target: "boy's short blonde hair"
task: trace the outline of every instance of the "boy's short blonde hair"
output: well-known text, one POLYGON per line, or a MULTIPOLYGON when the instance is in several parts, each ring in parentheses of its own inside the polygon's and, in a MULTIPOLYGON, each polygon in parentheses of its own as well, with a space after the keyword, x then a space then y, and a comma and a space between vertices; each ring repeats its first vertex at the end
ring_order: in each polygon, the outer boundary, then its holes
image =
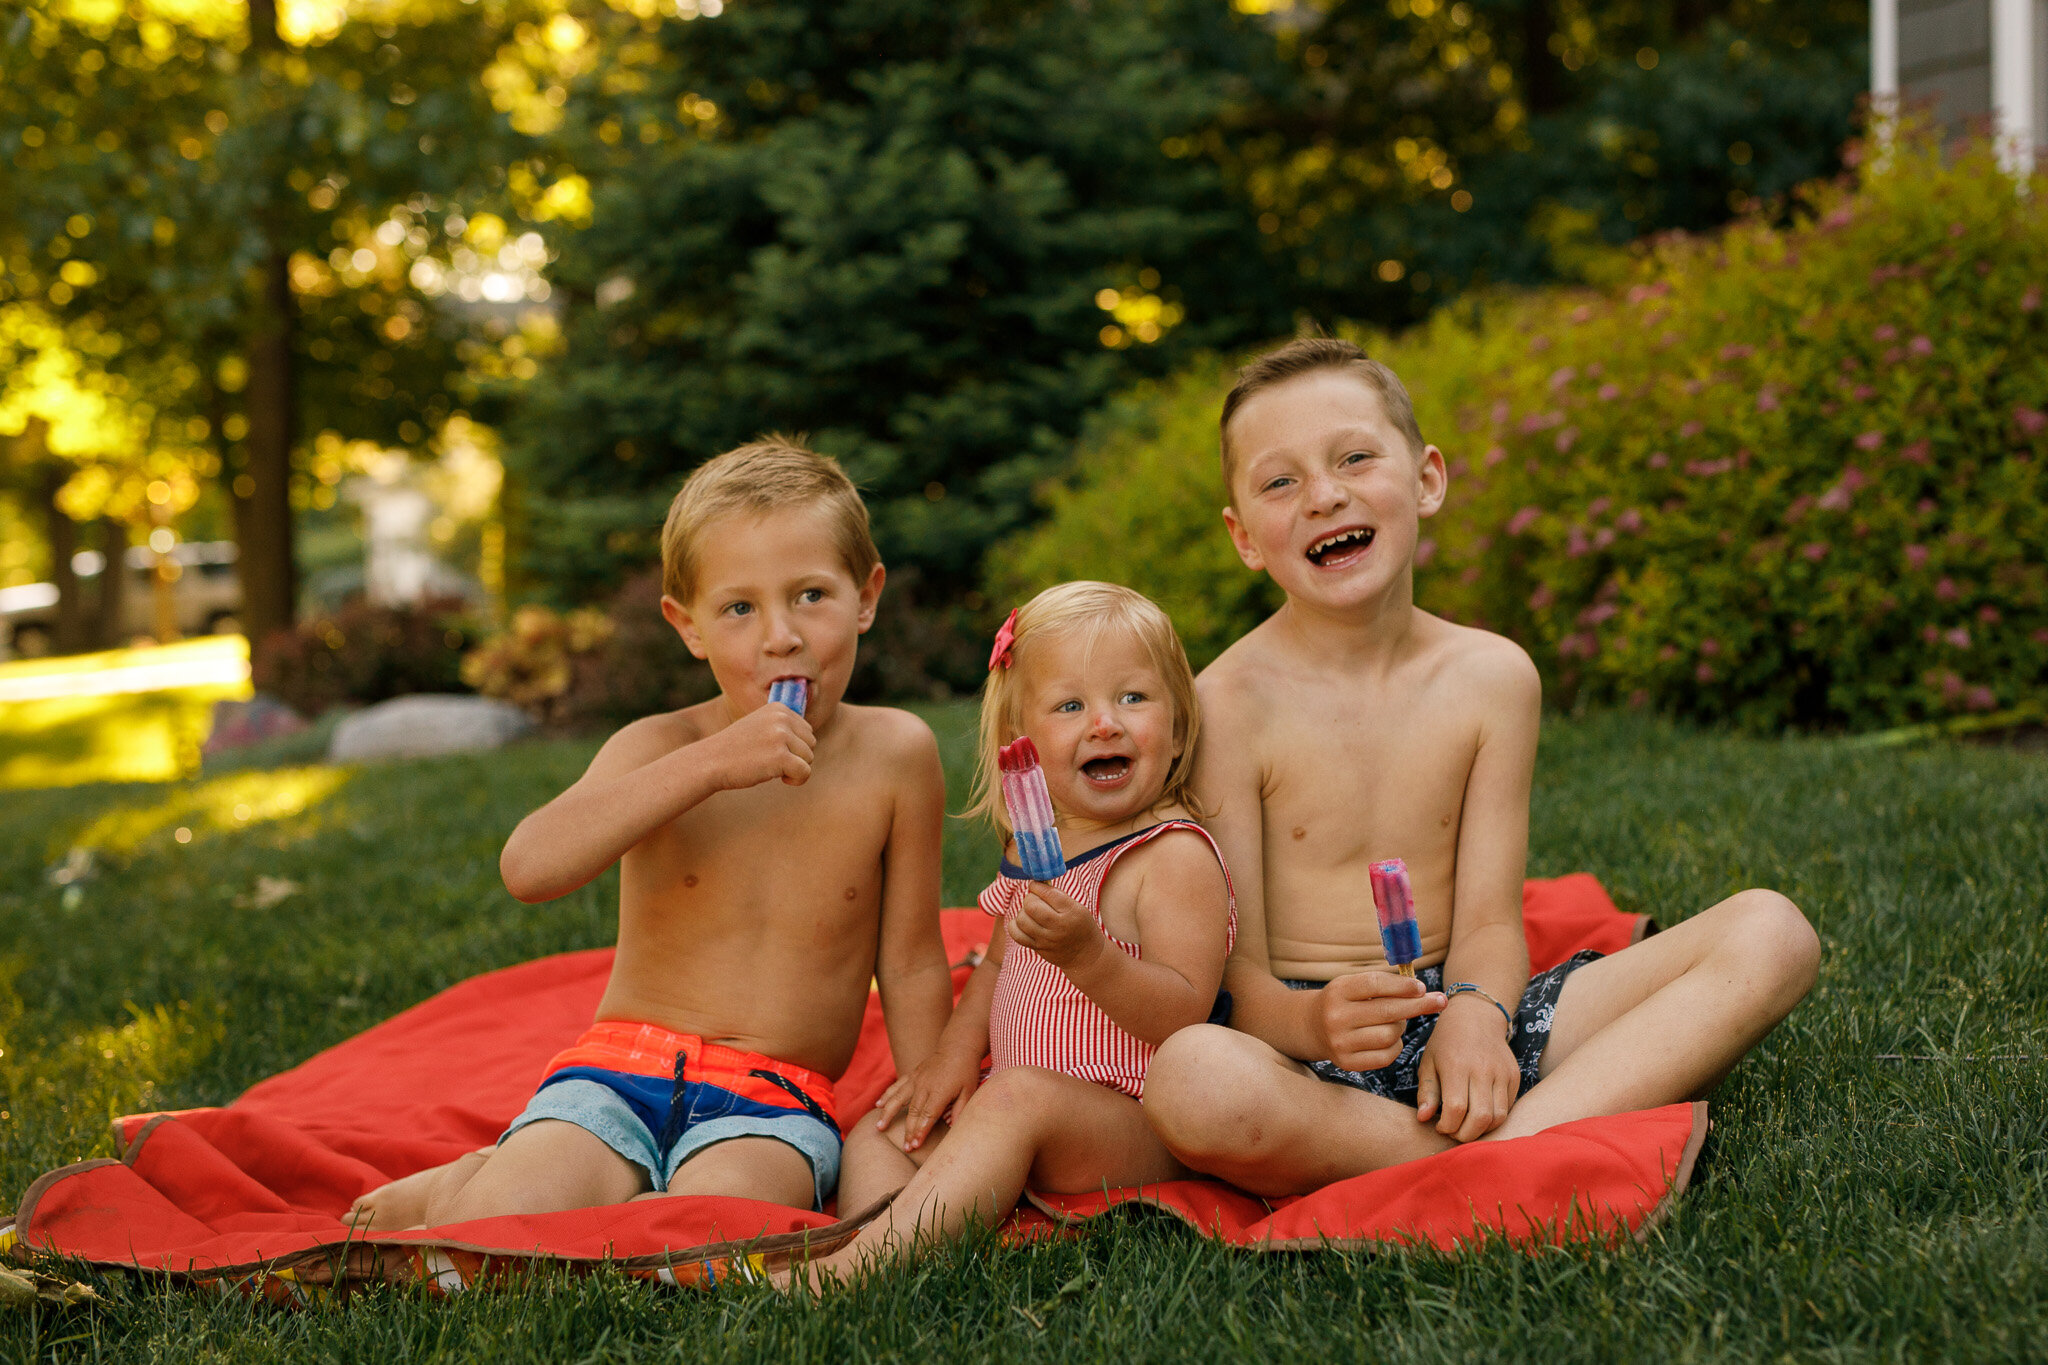
POLYGON ((1363 348, 1349 341, 1330 337, 1303 337, 1255 358, 1239 369, 1237 383, 1225 398, 1219 424, 1222 470, 1227 491, 1234 497, 1235 458, 1229 438, 1230 421, 1242 404, 1260 391, 1307 373, 1325 369, 1350 370, 1378 396, 1391 423, 1411 445, 1412 452, 1419 458, 1426 444, 1415 418, 1412 401, 1401 380, 1390 367, 1369 357, 1363 348))
POLYGON ((679 602, 688 602, 695 589, 701 537, 706 527, 723 516, 739 512, 759 514, 792 507, 815 506, 827 514, 839 550, 856 585, 863 586, 881 558, 871 537, 869 515, 858 491, 837 461, 806 449, 799 439, 773 434, 710 459, 690 475, 671 503, 662 532, 663 592, 679 602))
POLYGON ((1021 735, 1021 670, 1039 644, 1052 637, 1082 632, 1090 645, 1108 631, 1123 630, 1137 638, 1164 679, 1174 712, 1174 740, 1177 752, 1156 805, 1179 805, 1200 815, 1192 789, 1193 762, 1200 726, 1200 712, 1192 669, 1169 616, 1151 600, 1128 587, 1097 581, 1074 581, 1045 589, 1017 611, 1010 666, 993 668, 983 689, 973 804, 963 818, 985 818, 1005 835, 1012 831, 1001 791, 997 750, 1021 735))

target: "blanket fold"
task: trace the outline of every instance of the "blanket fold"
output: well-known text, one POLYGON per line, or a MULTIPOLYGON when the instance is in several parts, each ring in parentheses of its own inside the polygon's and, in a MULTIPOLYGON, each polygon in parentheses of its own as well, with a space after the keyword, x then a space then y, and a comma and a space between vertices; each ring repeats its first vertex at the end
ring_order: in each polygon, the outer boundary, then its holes
MULTIPOLYGON (((538 1258, 575 1265, 609 1264, 663 1282, 691 1282, 737 1251, 823 1250, 847 1240, 876 1209, 846 1219, 742 1199, 685 1197, 544 1215, 488 1219, 415 1233, 352 1236, 339 1219, 357 1194, 491 1142, 531 1094, 549 1058, 588 1025, 610 969, 610 949, 562 954, 472 978, 255 1086, 228 1106, 118 1118, 123 1158, 81 1162, 49 1172, 30 1185, 0 1245, 244 1289, 285 1301, 377 1280, 451 1290, 517 1271, 538 1258)), ((1703 1105, 1682 1105, 1573 1123, 1520 1141, 1468 1147, 1333 1185, 1299 1199, 1267 1202, 1213 1181, 1186 1181, 1086 1196, 1032 1196, 1010 1224, 1011 1235, 1029 1238, 1128 1204, 1159 1209, 1207 1235, 1257 1251, 1418 1242, 1448 1248, 1491 1235, 1525 1245, 1644 1232, 1686 1185, 1706 1127, 1703 1105)), ((1527 883, 1523 907, 1535 970, 1585 947, 1617 952, 1645 932, 1645 917, 1621 914, 1590 875, 1527 883)), ((868 1112, 894 1074, 878 1003, 871 997, 855 1059, 837 1085, 846 1124, 868 1112)), ((958 990, 992 927, 984 915, 948 910, 943 925, 958 990)))

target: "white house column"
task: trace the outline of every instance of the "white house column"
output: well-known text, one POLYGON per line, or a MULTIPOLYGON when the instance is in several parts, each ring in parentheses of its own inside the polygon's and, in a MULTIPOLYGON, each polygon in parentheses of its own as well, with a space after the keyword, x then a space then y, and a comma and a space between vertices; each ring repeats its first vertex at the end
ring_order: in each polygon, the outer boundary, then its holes
MULTIPOLYGON (((1991 0, 1991 86, 1994 128, 2000 160, 2009 172, 2020 176, 2031 171, 2034 161, 2036 70, 2035 0, 1991 0)), ((1873 28, 1873 65, 1877 45, 1873 28)))
POLYGON ((1874 111, 1881 116, 1895 113, 1899 88, 1899 27, 1898 0, 1871 0, 1870 87, 1874 111))

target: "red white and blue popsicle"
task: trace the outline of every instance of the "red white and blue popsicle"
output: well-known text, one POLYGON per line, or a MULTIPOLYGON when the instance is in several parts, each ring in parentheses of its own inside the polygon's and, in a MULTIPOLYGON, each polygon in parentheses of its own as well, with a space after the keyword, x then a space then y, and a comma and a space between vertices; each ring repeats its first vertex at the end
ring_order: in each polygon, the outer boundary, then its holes
POLYGON ((1391 859, 1369 865, 1369 875, 1386 959, 1401 976, 1415 976, 1414 962, 1422 953, 1419 930, 1414 910, 1410 878, 1403 859, 1391 859))
POLYGON ((1035 745, 1027 735, 999 749, 999 764, 1003 797, 1016 842, 1018 864, 1027 880, 1049 881, 1061 875, 1066 867, 1049 793, 1035 745))
POLYGON ((808 681, 801 677, 786 677, 775 680, 770 686, 768 700, 772 703, 781 703, 801 717, 806 712, 808 696, 808 681))

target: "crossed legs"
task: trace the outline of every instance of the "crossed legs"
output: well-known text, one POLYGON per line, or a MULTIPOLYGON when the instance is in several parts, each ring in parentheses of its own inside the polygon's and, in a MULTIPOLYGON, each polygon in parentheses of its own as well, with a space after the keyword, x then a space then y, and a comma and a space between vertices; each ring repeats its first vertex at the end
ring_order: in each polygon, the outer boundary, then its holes
MULTIPOLYGON (((1516 1103, 1505 1122, 1481 1141, 1525 1136, 1560 1123, 1696 1098, 1705 1094, 1811 990, 1819 966, 1819 939, 1794 903, 1776 892, 1750 889, 1663 932, 1571 974, 1560 993, 1538 1083, 1516 1103)), ((1294 1194, 1452 1146, 1404 1104, 1325 1082, 1258 1040, 1220 1027, 1202 1026, 1177 1033, 1153 1056, 1143 1108, 1167 1148, 1186 1164, 1262 1195, 1294 1194)))

